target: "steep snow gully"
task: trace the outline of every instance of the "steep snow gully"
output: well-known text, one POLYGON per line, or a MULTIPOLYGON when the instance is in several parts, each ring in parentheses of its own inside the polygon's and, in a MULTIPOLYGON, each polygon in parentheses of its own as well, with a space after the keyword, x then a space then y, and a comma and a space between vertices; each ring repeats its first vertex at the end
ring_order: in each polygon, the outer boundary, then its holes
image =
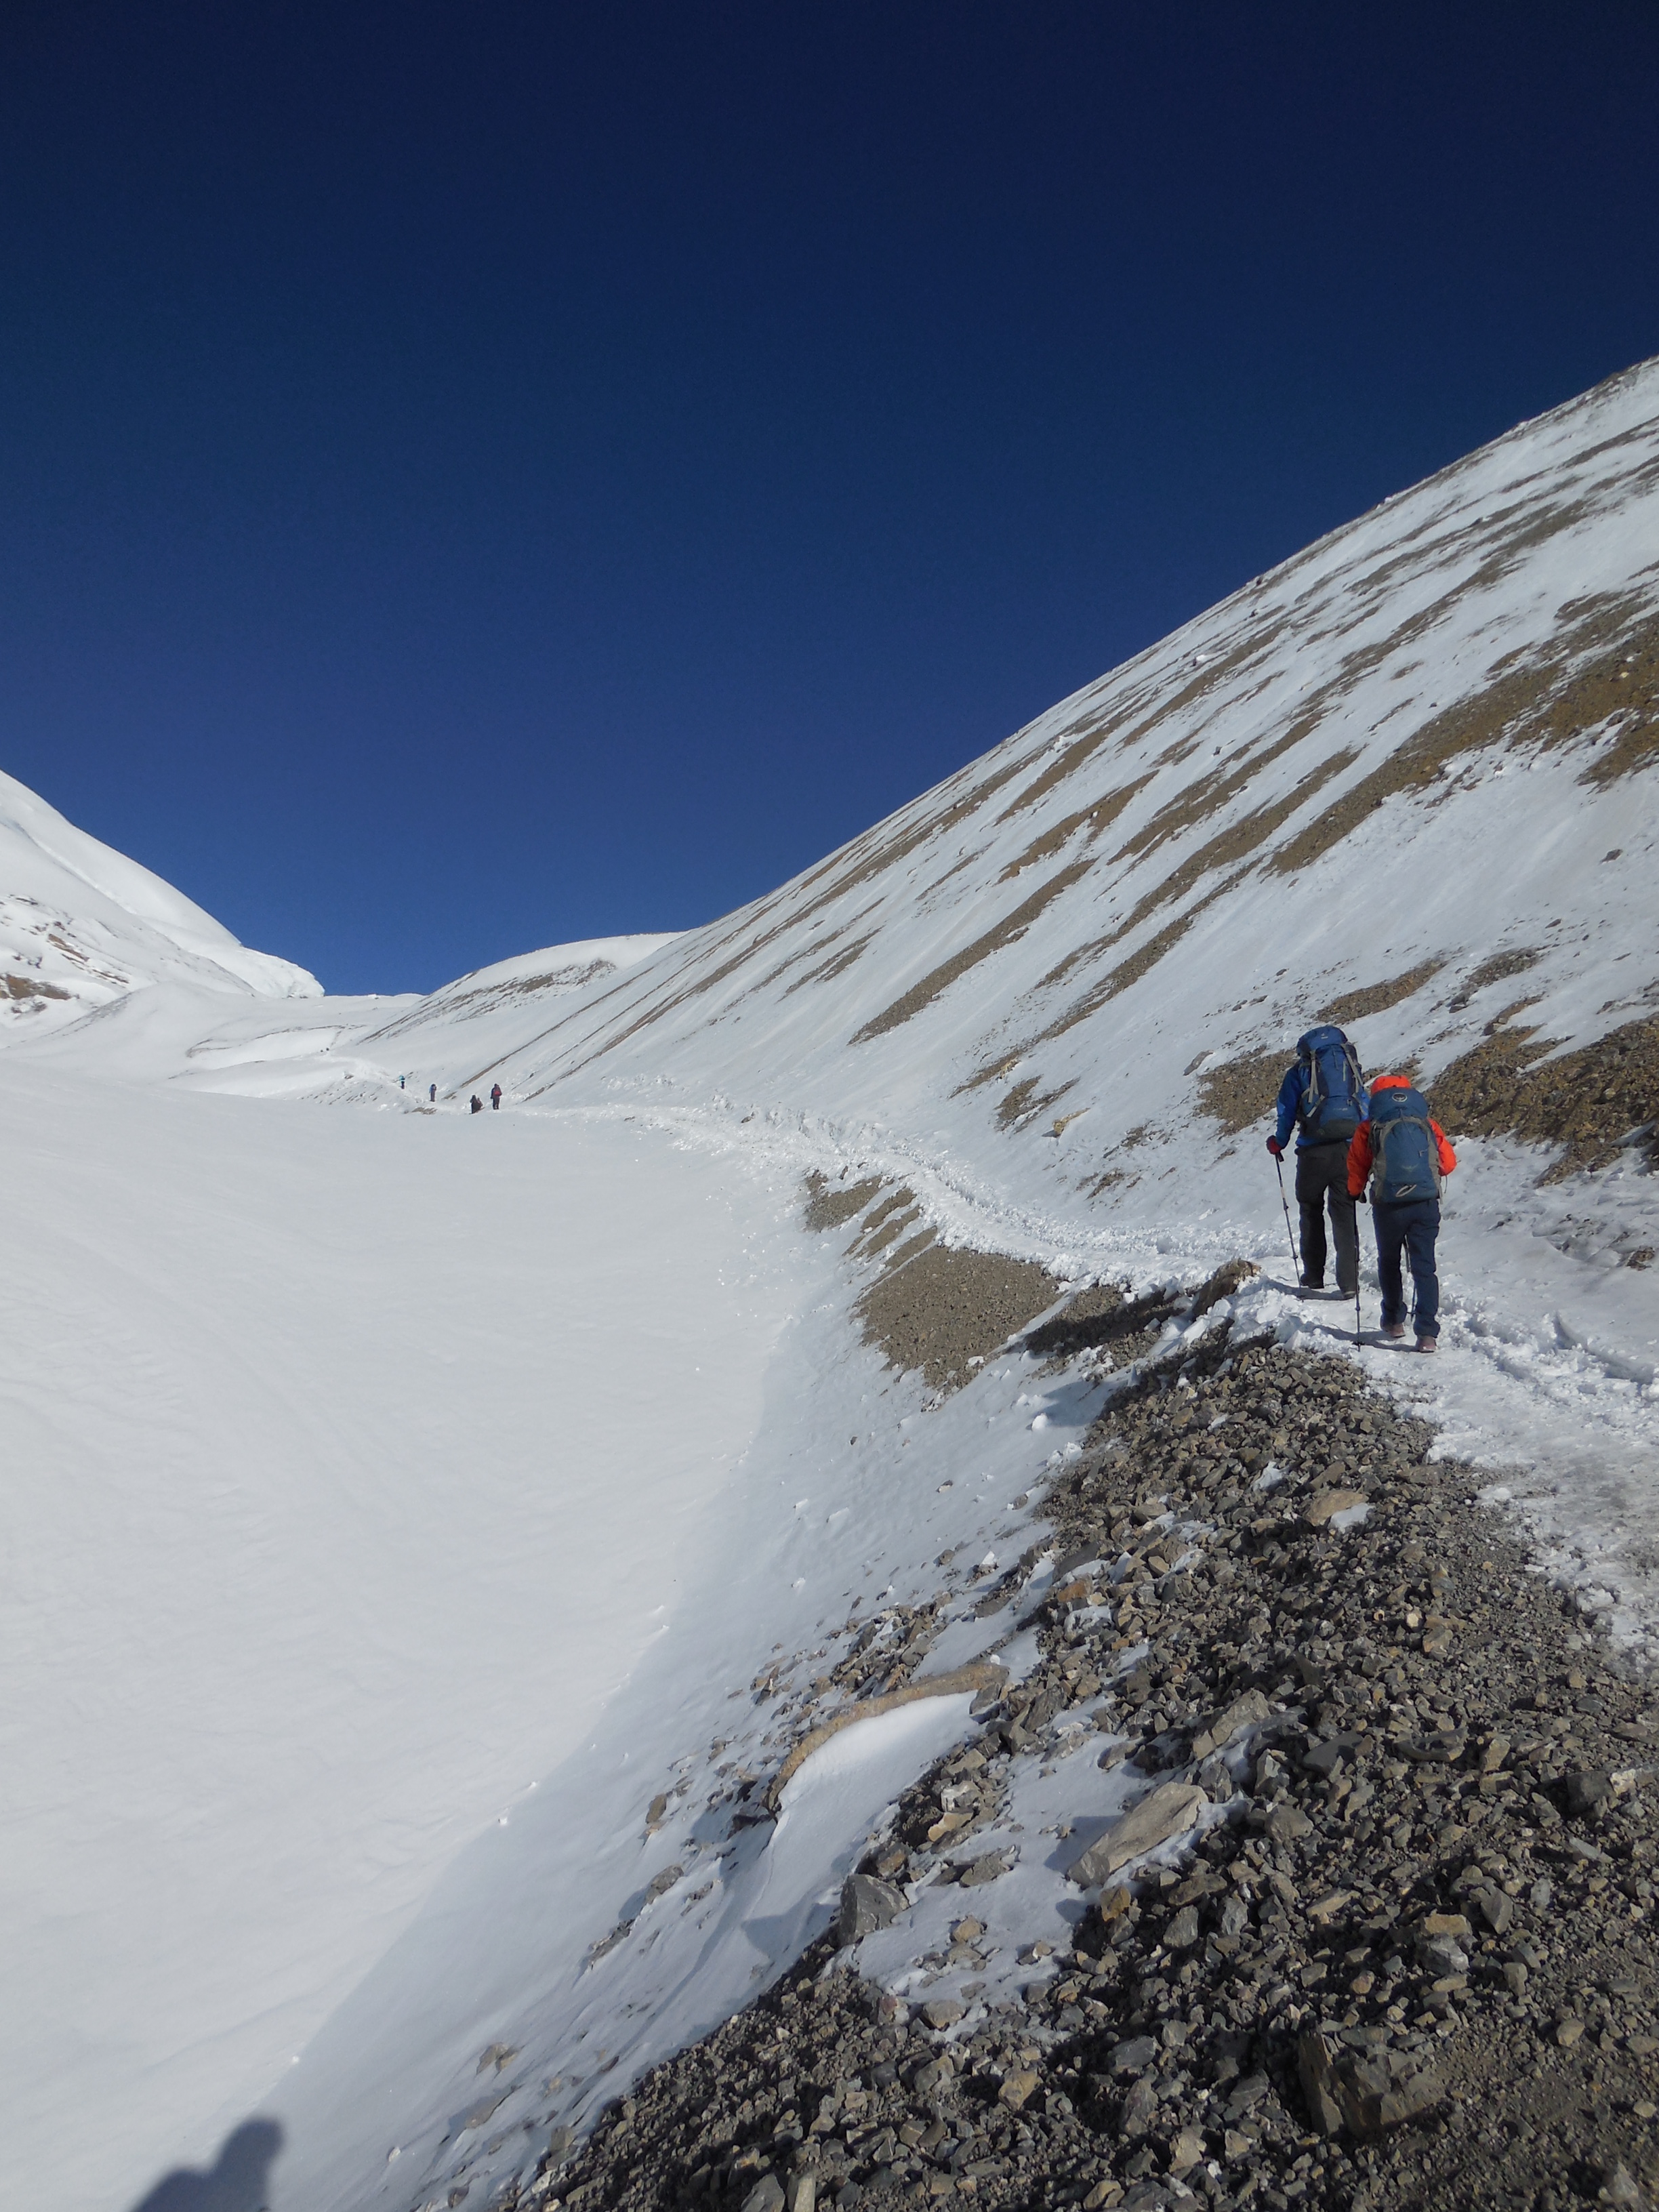
MULTIPOLYGON (((1659 727, 1659 365, 1647 364, 1500 441, 1262 577, 775 894, 704 929, 527 954, 422 999, 330 999, 8 781, 0 790, 0 1101, 10 1165, 3 1320, 7 1835, 0 1897, 9 1982, 0 2048, 12 2128, 0 2201, 80 2212, 172 2211, 232 2139, 209 2198, 229 2212, 556 2201, 557 2159, 632 2081, 732 2016, 819 1940, 892 1808, 996 1700, 1057 1664, 1030 1609, 1059 1587, 1074 1473, 1115 1408, 1233 1341, 1359 1376, 1461 1466, 1595 1648, 1643 1680, 1659 1631, 1656 763, 1659 727), (1445 1331, 1433 1364, 1352 1340, 1352 1313, 1297 1299, 1262 1130, 1289 1043, 1316 1017, 1345 1022, 1370 1068, 1412 1067, 1460 1144, 1443 1242, 1445 1331)), ((1018 1838, 1115 1819, 1146 1786, 1146 1761, 1066 1760, 1103 1720, 1088 1708, 997 1808, 953 1784, 930 1847, 973 1831, 1008 1940, 944 2037, 1024 2015, 1017 1953, 1067 1929, 1065 1873, 1018 1838)), ((1198 2127, 1206 2158, 1075 2187, 1091 2203, 1251 2195, 1198 2127)), ((1120 1672, 1164 1665, 1159 1626, 1099 1594, 1069 1602, 1120 1672)), ((890 1991, 915 1987, 937 1914, 919 1892, 860 1964, 890 1991)), ((698 2188, 720 2206, 768 2180, 735 2156, 698 2188)), ((966 2147, 933 2193, 973 2193, 966 2147)), ((896 2190, 904 2160, 840 2185, 896 2190)))

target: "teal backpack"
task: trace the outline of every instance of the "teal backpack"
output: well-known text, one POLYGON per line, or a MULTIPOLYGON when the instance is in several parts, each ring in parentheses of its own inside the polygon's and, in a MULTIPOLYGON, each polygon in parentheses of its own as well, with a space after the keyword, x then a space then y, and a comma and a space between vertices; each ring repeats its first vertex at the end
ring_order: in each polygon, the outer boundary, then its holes
POLYGON ((1393 1087, 1371 1093, 1370 1116, 1373 1156, 1370 1190, 1371 1203, 1393 1204, 1439 1198, 1443 1185, 1437 1141, 1431 1123, 1427 1103, 1415 1089, 1393 1087))

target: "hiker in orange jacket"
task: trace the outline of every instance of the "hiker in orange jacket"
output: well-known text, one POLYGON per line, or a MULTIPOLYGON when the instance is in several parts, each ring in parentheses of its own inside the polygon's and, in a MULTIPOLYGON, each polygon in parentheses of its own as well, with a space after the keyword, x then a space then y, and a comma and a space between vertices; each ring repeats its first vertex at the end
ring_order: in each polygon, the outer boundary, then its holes
POLYGON ((1382 1297, 1382 1334, 1389 1340, 1403 1339, 1407 1328, 1401 1256, 1407 1255, 1413 1274, 1416 1350, 1432 1353, 1438 1340, 1438 1290, 1436 1259, 1441 1182, 1456 1168, 1455 1150, 1406 1076, 1377 1077, 1371 1085, 1368 1115, 1350 1139, 1347 1175, 1349 1194, 1358 1200, 1369 1176, 1382 1297))

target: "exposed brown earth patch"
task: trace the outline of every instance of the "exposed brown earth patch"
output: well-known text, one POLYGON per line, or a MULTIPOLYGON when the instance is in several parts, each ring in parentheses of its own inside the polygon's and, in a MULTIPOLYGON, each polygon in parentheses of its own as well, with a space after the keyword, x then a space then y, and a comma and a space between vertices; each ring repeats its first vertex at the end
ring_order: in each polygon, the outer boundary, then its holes
POLYGON ((1615 712, 1622 716, 1615 738, 1587 765, 1580 780, 1603 786, 1646 765, 1659 750, 1659 620, 1649 611, 1647 596, 1624 592, 1569 604, 1560 611, 1560 624, 1542 654, 1495 677, 1484 689, 1431 717, 1420 730, 1271 858, 1276 873, 1297 873, 1346 837, 1391 795, 1424 792, 1442 780, 1451 763, 1510 742, 1550 749, 1579 741, 1615 712))
POLYGON ((868 1206, 881 1188, 881 1178, 873 1176, 849 1185, 833 1183, 819 1171, 812 1170, 806 1178, 807 1200, 805 1217, 806 1228, 820 1233, 838 1227, 868 1206))
POLYGON ((1049 1042, 1074 1027, 1155 968, 1214 902, 1231 890, 1249 871, 1246 867, 1222 881, 1132 954, 1118 963, 1057 1020, 1038 1034, 1032 1044, 1049 1042))
POLYGON ((1279 1088, 1292 1056, 1282 1048, 1255 1052, 1203 1071, 1197 1083, 1200 1112, 1218 1122, 1227 1135, 1233 1135, 1273 1115, 1279 1088))
MULTIPOLYGON (((923 1229, 894 1250, 885 1264, 888 1271, 895 1271, 906 1267, 923 1252, 938 1243, 939 1233, 936 1227, 930 1226, 923 1229)), ((906 1217, 906 1222, 920 1218, 919 1208, 916 1212, 906 1217)))
MULTIPOLYGON (((1255 855, 1276 831, 1329 781, 1350 766, 1358 755, 1340 750, 1308 772, 1288 793, 1243 816, 1178 865, 1164 881, 1142 897, 1126 921, 1110 933, 1071 952, 1042 980, 1045 988, 1060 981, 1073 967, 1121 941, 1158 908, 1188 895, 1206 876, 1255 855)), ((1241 878, 1235 874, 1095 985, 1056 1024, 1045 1030, 1035 1042, 1045 1042, 1075 1025, 1146 973, 1183 934, 1206 906, 1241 878)))
MULTIPOLYGON (((1581 774, 1580 781, 1603 788, 1650 765, 1659 755, 1659 621, 1650 617, 1579 672, 1566 693, 1543 741, 1547 746, 1565 743, 1603 723, 1615 722, 1615 732, 1581 774)), ((1628 603, 1611 599, 1605 611, 1609 628, 1618 628, 1628 603)))
POLYGON ((1083 731, 1026 788, 1020 792, 999 817, 999 823, 1006 823, 1034 805, 1064 781, 1131 719, 1131 709, 1121 708, 1118 712, 1094 714, 1085 721, 1083 731))
POLYGON ((857 1031, 850 1042, 855 1045, 890 1031, 914 1018, 957 980, 1024 933, 1056 897, 1088 872, 1092 863, 1085 859, 1061 870, 990 929, 934 969, 857 1031))
POLYGON ((70 994, 62 988, 38 979, 9 974, 2 979, 6 994, 12 1000, 20 1001, 37 998, 66 1001, 70 994))
POLYGON ((1509 1136, 1557 1148, 1559 1156, 1542 1180, 1556 1182, 1577 1170, 1602 1168, 1624 1155, 1634 1158, 1655 1149, 1652 1125, 1659 1115, 1659 1020, 1650 1018, 1626 1024, 1595 1043, 1549 1059, 1555 1042, 1513 1022, 1524 1000, 1495 1019, 1480 1044, 1445 1069, 1431 1085, 1431 1104, 1449 1135, 1509 1136), (1620 1140, 1645 1127, 1648 1134, 1622 1149, 1620 1140))
POLYGON ((919 1370, 933 1390, 954 1389, 970 1378, 970 1362, 988 1358, 1055 1298, 1054 1279, 1038 1263, 935 1244, 905 1266, 885 1273, 865 1291, 854 1309, 866 1344, 878 1346, 889 1364, 905 1371, 919 1370))
POLYGON ((1542 956, 1539 948, 1517 948, 1492 957, 1475 969, 1460 987, 1459 994, 1449 1002, 1453 1010, 1467 1004, 1471 998, 1492 984, 1525 972, 1535 964, 1542 956))
POLYGON ((1320 1013, 1320 1021, 1345 1026, 1389 1009, 1416 994, 1446 964, 1439 958, 1431 958, 1396 978, 1356 988, 1336 998, 1320 1013))
POLYGON ((1041 1077, 1032 1076, 1012 1086, 999 1103, 996 1118, 999 1127, 1007 1130, 1055 1103, 1075 1086, 1075 1081, 1070 1081, 1052 1091, 1037 1095, 1041 1077))
POLYGON ((1024 1053, 1017 1051, 1002 1056, 975 1071, 953 1090, 951 1097, 963 1096, 1006 1077, 1019 1064, 1024 1053))
POLYGON ((892 1194, 872 1210, 847 1251, 849 1257, 866 1261, 879 1256, 896 1242, 908 1227, 921 1218, 921 1208, 907 1186, 892 1194))
POLYGON ((1237 750, 1222 767, 1200 776, 1170 800, 1112 856, 1114 861, 1146 857, 1164 843, 1208 819, 1221 810, 1261 771, 1312 732, 1317 726, 1318 716, 1304 713, 1275 740, 1257 754, 1253 742, 1237 750))
POLYGON ((804 961, 830 955, 851 930, 876 911, 879 898, 860 909, 858 913, 800 945, 747 988, 741 996, 745 998, 767 990, 804 961))
POLYGON ((1152 779, 1154 772, 1150 772, 1068 817, 1036 838, 1017 859, 1004 868, 998 878, 1000 883, 1012 880, 1028 867, 1059 851, 1076 831, 1086 825, 1091 838, 1099 835, 1116 820, 1152 779))
POLYGON ((840 975, 857 961, 873 939, 873 932, 836 951, 817 965, 806 970, 787 987, 784 995, 789 995, 811 983, 827 981, 840 975))
POLYGON ((1131 1186, 1139 1178, 1127 1169, 1114 1165, 1091 1177, 1087 1176, 1079 1182, 1078 1188, 1091 1197, 1098 1198, 1113 1189, 1131 1186))
POLYGON ((1165 1322, 1177 1315, 1188 1324, 1238 1291, 1243 1283, 1261 1271, 1254 1262, 1237 1258, 1216 1272, 1196 1292, 1157 1290, 1133 1298, 1126 1287, 1107 1282, 1089 1285, 1068 1302, 1060 1314, 1026 1334, 1024 1349, 1058 1368, 1084 1352, 1110 1346, 1133 1357, 1149 1349, 1165 1322))

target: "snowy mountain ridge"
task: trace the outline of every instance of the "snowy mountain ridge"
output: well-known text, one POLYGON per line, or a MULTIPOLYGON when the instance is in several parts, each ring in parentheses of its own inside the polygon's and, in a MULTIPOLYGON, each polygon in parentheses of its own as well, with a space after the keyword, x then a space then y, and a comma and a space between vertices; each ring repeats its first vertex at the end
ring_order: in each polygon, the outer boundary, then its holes
POLYGON ((294 963, 246 948, 216 920, 155 874, 84 833, 15 779, 0 773, 0 1042, 10 1033, 54 1029, 132 990, 162 981, 185 981, 207 990, 273 998, 320 997, 322 985, 294 963))

